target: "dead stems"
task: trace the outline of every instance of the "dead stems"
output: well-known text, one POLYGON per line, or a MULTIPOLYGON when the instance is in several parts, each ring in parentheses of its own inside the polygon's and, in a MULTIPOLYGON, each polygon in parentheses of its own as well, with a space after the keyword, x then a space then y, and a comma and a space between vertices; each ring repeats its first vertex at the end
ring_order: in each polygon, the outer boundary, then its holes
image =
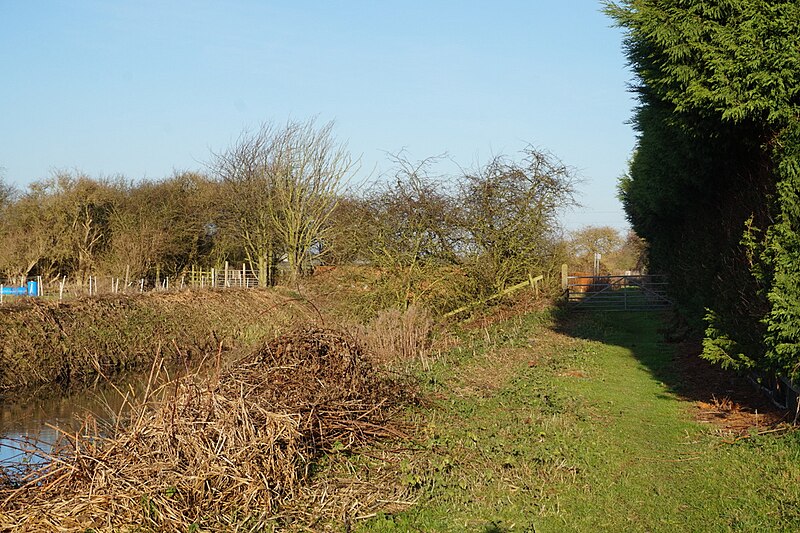
POLYGON ((154 364, 145 396, 135 401, 122 422, 115 420, 98 425, 90 419, 76 434, 61 433, 49 463, 18 486, 0 483, 0 530, 24 531, 86 529, 127 529, 138 523, 154 530, 233 530, 245 525, 250 531, 281 523, 283 503, 297 495, 307 480, 315 460, 324 452, 362 445, 379 439, 401 437, 404 433, 391 422, 399 404, 395 387, 378 377, 353 343, 335 331, 309 328, 278 338, 261 347, 212 380, 196 373, 157 387, 159 368, 154 364))

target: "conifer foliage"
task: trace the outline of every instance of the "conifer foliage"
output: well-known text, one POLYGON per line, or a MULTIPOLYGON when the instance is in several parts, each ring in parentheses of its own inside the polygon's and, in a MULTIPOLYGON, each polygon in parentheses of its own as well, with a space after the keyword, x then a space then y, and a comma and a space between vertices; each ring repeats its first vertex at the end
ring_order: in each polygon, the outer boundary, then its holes
POLYGON ((637 232, 650 243, 651 267, 671 275, 676 299, 690 319, 706 321, 705 357, 725 366, 794 375, 800 371, 800 3, 794 0, 629 0, 605 5, 607 12, 626 32, 625 49, 637 80, 635 90, 641 102, 634 115, 638 144, 627 175, 621 180, 620 191, 627 214, 637 232))

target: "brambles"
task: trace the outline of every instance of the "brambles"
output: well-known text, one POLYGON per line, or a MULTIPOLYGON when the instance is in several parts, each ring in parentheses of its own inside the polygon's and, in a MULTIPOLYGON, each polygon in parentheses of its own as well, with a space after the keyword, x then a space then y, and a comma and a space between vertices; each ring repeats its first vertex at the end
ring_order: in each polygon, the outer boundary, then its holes
POLYGON ((476 170, 465 175, 461 184, 460 198, 463 233, 463 263, 470 277, 477 280, 477 295, 482 298, 499 292, 523 280, 532 273, 538 274, 547 272, 560 263, 558 215, 565 209, 576 205, 574 198, 576 171, 563 163, 552 154, 528 145, 521 153, 519 162, 503 156, 498 156, 476 170))
POLYGON ((487 298, 534 276, 557 272, 564 259, 558 217, 566 207, 575 205, 574 194, 577 172, 546 151, 527 145, 517 159, 498 155, 484 165, 456 176, 439 175, 434 171, 440 157, 412 161, 403 153, 392 156, 394 168, 387 180, 367 192, 363 199, 352 198, 334 213, 331 245, 340 249, 332 255, 380 268, 381 278, 374 295, 384 307, 405 308, 415 303, 444 311, 487 298))

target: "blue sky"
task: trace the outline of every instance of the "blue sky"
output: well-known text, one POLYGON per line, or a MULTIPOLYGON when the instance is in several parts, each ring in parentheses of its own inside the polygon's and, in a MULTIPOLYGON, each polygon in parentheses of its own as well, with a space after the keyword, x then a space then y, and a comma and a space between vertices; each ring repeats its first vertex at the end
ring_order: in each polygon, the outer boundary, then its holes
POLYGON ((584 182, 579 186, 583 208, 565 214, 564 225, 572 229, 586 225, 628 226, 616 197, 616 179, 624 173, 636 138, 628 122, 635 102, 626 87, 631 78, 621 47, 622 34, 601 11, 600 2, 590 0, 554 1, 270 1, 23 1, 0 0, 0 166, 6 181, 22 187, 57 170, 78 170, 95 177, 121 174, 133 179, 165 177, 177 170, 200 170, 212 151, 223 151, 242 131, 268 121, 304 120, 316 116, 321 121, 336 120, 336 135, 362 160, 362 180, 389 167, 386 153, 405 149, 416 160, 445 152, 462 167, 472 167, 499 153, 513 156, 528 143, 550 151, 580 172, 584 182))

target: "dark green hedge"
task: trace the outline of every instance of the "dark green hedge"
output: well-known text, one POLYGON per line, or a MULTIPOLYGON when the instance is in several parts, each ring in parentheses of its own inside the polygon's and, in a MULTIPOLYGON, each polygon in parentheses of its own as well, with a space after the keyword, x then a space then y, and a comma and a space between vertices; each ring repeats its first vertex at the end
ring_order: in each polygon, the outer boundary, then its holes
POLYGON ((795 0, 683 0, 675 3, 656 0, 631 0, 607 6, 607 11, 626 31, 625 47, 636 77, 640 105, 633 120, 640 136, 628 175, 621 181, 621 198, 634 229, 650 243, 652 268, 670 275, 675 298, 688 318, 700 327, 705 319, 704 356, 725 366, 795 375, 800 363, 800 126, 800 4, 795 0))

